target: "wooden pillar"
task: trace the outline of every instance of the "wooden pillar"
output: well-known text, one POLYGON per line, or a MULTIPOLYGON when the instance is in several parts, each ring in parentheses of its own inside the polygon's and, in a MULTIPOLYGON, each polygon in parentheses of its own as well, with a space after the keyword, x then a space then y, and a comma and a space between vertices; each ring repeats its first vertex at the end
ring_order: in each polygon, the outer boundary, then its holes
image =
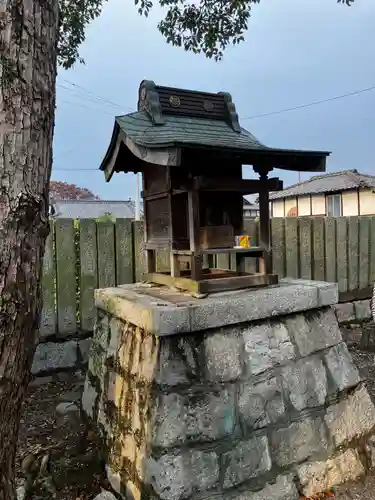
POLYGON ((259 173, 261 184, 259 195, 259 210, 260 214, 259 231, 259 238, 260 246, 265 250, 264 257, 259 259, 260 274, 270 274, 272 271, 272 257, 270 237, 270 220, 269 197, 269 192, 267 182, 268 174, 273 168, 261 167, 254 167, 255 172, 259 173))
MULTIPOLYGON (((144 235, 144 244, 147 248, 148 235, 147 226, 147 201, 145 200, 144 193, 146 192, 145 185, 145 176, 142 172, 142 190, 143 190, 142 194, 143 202, 143 213, 144 235)), ((146 273, 154 273, 156 270, 156 254, 155 250, 151 250, 147 249, 145 253, 145 261, 146 273)))
POLYGON ((189 231, 190 249, 193 253, 191 260, 191 278, 194 280, 200 280, 202 272, 202 258, 200 250, 200 243, 199 239, 200 229, 199 198, 199 194, 196 190, 192 190, 188 192, 188 213, 189 231))

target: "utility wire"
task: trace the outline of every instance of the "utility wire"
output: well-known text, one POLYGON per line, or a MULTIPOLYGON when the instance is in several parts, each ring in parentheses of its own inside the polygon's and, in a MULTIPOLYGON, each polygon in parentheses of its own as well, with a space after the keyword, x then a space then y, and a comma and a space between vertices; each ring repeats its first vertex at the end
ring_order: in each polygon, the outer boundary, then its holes
MULTIPOLYGON (((293 107, 262 114, 240 118, 241 121, 248 120, 280 114, 321 104, 326 103, 360 94, 374 90, 375 90, 375 85, 355 91, 339 95, 321 100, 308 103, 293 107)), ((90 168, 53 168, 53 171, 69 171, 73 172, 80 171, 89 171, 102 172, 98 169, 90 168)), ((77 104, 78 105, 84 107, 89 108, 89 106, 77 104)), ((64 101, 71 104, 75 104, 74 102, 64 101)), ((117 105, 113 103, 111 105, 117 105)), ((76 85, 72 83, 68 82, 74 85, 76 85)), ((84 89, 83 87, 80 88, 84 89)))
POLYGON ((86 88, 71 81, 66 79, 63 79, 64 82, 67 83, 73 87, 73 89, 57 83, 57 86, 65 90, 71 91, 75 90, 79 97, 84 97, 78 93, 80 92, 84 94, 87 94, 96 100, 115 107, 120 108, 124 110, 134 111, 134 108, 127 107, 113 101, 107 98, 94 93, 86 88))
POLYGON ((375 89, 375 85, 370 87, 362 89, 352 92, 340 95, 325 99, 308 103, 293 107, 267 113, 240 118, 242 120, 248 120, 280 114, 292 111, 309 107, 320 104, 329 102, 356 95, 362 94, 362 93, 371 91, 375 89))

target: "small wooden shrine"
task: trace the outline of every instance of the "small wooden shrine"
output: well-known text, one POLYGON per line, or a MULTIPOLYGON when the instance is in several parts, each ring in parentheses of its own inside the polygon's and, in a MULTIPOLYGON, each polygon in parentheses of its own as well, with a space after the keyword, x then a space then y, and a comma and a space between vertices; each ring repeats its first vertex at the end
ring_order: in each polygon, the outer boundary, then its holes
POLYGON ((282 182, 277 178, 269 178, 269 173, 275 168, 294 171, 324 172, 328 153, 270 148, 260 143, 252 134, 241 127, 230 94, 221 92, 216 94, 157 86, 152 81, 142 81, 139 90, 138 111, 117 118, 109 148, 100 168, 109 182, 114 172, 143 172, 143 202, 147 272, 144 280, 200 294, 275 284, 279 281, 272 271, 272 256, 270 238, 269 192, 283 189, 282 182), (236 237, 243 235, 243 195, 259 192, 260 223, 260 243, 246 248, 236 245, 236 237), (235 269, 217 269, 214 265, 214 254, 229 253, 234 255, 235 269), (170 250, 170 272, 156 272, 156 251, 170 250), (259 259, 259 272, 252 274, 245 272, 245 259, 249 257, 259 259), (250 165, 258 175, 259 179, 242 179, 242 165, 250 165))

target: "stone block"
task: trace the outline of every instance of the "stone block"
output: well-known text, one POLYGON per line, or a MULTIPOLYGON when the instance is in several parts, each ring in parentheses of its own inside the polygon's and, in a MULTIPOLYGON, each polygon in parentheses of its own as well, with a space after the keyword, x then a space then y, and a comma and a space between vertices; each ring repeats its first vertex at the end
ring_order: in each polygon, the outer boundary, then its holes
POLYGON ((77 341, 65 341, 67 342, 56 343, 48 342, 39 344, 36 349, 32 366, 31 373, 35 375, 36 374, 51 371, 57 371, 63 369, 67 369, 74 368, 77 363, 77 341))
POLYGON ((238 496, 233 497, 232 500, 297 500, 300 498, 296 487, 293 481, 293 478, 290 474, 285 476, 277 476, 275 483, 268 483, 261 491, 255 492, 246 492, 242 493, 238 496))
POLYGON ((358 321, 363 321, 370 320, 372 316, 371 313, 370 300, 361 300, 363 301, 358 301, 354 302, 354 306, 355 316, 358 321))
POLYGON ((122 458, 126 459, 129 463, 134 463, 136 459, 137 448, 135 439, 133 435, 127 434, 123 434, 118 438, 118 442, 120 447, 120 453, 122 458))
POLYGON ((222 458, 223 468, 223 484, 224 488, 229 488, 237 485, 245 481, 256 477, 269 471, 272 465, 268 445, 268 441, 265 435, 260 437, 255 437, 249 440, 240 442, 231 450, 223 454, 222 458))
POLYGON ((336 346, 332 347, 324 356, 325 363, 333 385, 331 392, 340 391, 353 387, 359 383, 360 377, 357 369, 354 364, 347 347, 345 343, 341 343, 336 346))
POLYGON ((366 447, 367 454, 371 468, 374 468, 375 466, 375 436, 370 436, 370 437, 367 442, 366 447))
POLYGON ((320 419, 305 418, 303 421, 295 422, 288 427, 275 430, 271 433, 270 447, 271 449, 271 454, 278 466, 282 467, 301 462, 305 460, 314 454, 324 452, 327 448, 327 441, 324 427, 320 419))
POLYGON ((197 393, 190 396, 182 396, 175 394, 160 395, 155 406, 152 424, 152 445, 160 447, 167 447, 188 442, 202 442, 211 441, 223 438, 232 434, 235 426, 235 413, 234 392, 231 388, 215 392, 197 393))
POLYGON ((272 378, 268 380, 255 385, 246 383, 241 384, 239 392, 239 415, 241 426, 246 430, 255 429, 263 427, 275 422, 284 416, 285 408, 282 394, 282 390, 278 383, 276 378, 272 378))
MULTIPOLYGON (((317 308, 322 302, 320 295, 321 283, 317 287, 312 281, 307 285, 297 280, 290 282, 286 280, 278 286, 261 289, 218 293, 203 299, 194 299, 178 292, 174 292, 160 288, 152 288, 152 293, 147 293, 151 288, 140 284, 130 285, 95 291, 95 303, 98 308, 114 317, 127 321, 157 336, 189 333, 193 331, 199 331, 263 319, 280 315, 285 315, 317 308)), ((325 284, 326 288, 330 286, 325 284)))
POLYGON ((92 343, 92 339, 90 338, 85 338, 87 339, 83 339, 78 342, 78 349, 80 361, 83 364, 87 364, 89 360, 89 357, 92 343))
POLYGON ((115 496, 111 493, 108 491, 102 490, 102 492, 97 495, 94 499, 95 500, 117 500, 115 496))
POLYGON ((106 401, 113 403, 116 407, 116 408, 120 409, 122 405, 123 397, 128 391, 128 385, 127 381, 123 377, 123 376, 111 370, 106 378, 107 380, 107 386, 103 388, 103 395, 106 401))
POLYGON ((326 491, 333 487, 347 482, 356 480, 360 476, 364 474, 365 470, 359 457, 357 450, 349 449, 344 452, 326 461, 319 461, 300 465, 297 469, 298 476, 301 487, 301 492, 306 497, 311 497, 315 495, 326 491))
POLYGON ((94 333, 93 338, 95 343, 99 345, 103 350, 107 350, 109 339, 109 319, 108 315, 99 310, 98 309, 96 319, 94 327, 94 333))
POLYGON ((286 319, 286 326, 292 338, 297 346, 301 356, 306 356, 315 352, 337 344, 342 341, 342 337, 337 320, 331 308, 325 308, 320 310, 307 312, 303 316, 302 314, 290 316, 286 319))
POLYGON ((141 500, 141 492, 138 485, 136 485, 133 481, 129 480, 127 480, 125 486, 125 497, 126 499, 137 500, 141 500))
POLYGON ((325 421, 335 446, 338 447, 345 443, 371 433, 375 427, 375 408, 365 387, 361 387, 344 400, 339 403, 328 408, 325 418, 325 421))
POLYGON ((355 321, 356 317, 355 316, 354 306, 353 303, 349 302, 335 305, 334 304, 333 308, 339 323, 346 323, 350 322, 355 321))
POLYGON ((111 317, 109 321, 109 340, 107 350, 107 357, 116 356, 123 336, 123 331, 126 326, 124 322, 119 319, 111 317))
POLYGON ((156 336, 146 335, 141 342, 140 351, 140 355, 138 371, 138 375, 139 379, 146 383, 150 383, 154 380, 155 372, 157 368, 158 359, 159 351, 159 340, 156 336))
POLYGON ((199 370, 199 364, 198 360, 200 352, 200 349, 193 336, 188 337, 183 336, 179 337, 162 337, 160 344, 159 362, 154 377, 156 383, 162 386, 171 387, 182 384, 187 384, 193 379, 197 377, 199 370))
POLYGON ((98 397, 97 416, 97 422, 99 429, 100 432, 103 438, 107 440, 108 437, 111 436, 112 432, 112 425, 116 423, 115 420, 111 421, 105 410, 102 397, 100 397, 99 399, 98 397))
POLYGON ((115 471, 110 467, 107 465, 105 466, 107 478, 112 488, 116 493, 120 495, 121 493, 121 476, 119 472, 115 471))
POLYGON ((284 324, 279 322, 265 322, 258 325, 250 326, 242 332, 245 345, 245 351, 244 355, 246 367, 246 371, 248 376, 259 374, 279 364, 282 364, 290 360, 295 358, 295 351, 287 330, 284 324))
POLYGON ((290 364, 284 367, 281 372, 282 376, 282 383, 286 393, 291 403, 296 410, 300 411, 308 407, 316 407, 324 404, 327 396, 327 380, 326 371, 321 359, 317 356, 313 356, 290 364))
POLYGON ((194 492, 204 491, 213 487, 218 483, 219 477, 219 468, 217 455, 213 452, 207 451, 193 451, 175 455, 169 454, 163 455, 158 458, 150 458, 147 463, 145 477, 146 482, 152 486, 161 500, 178 500, 188 498, 194 492))
POLYGON ((200 300, 200 303, 191 309, 191 331, 196 331, 221 327, 225 325, 231 325, 258 320, 285 314, 290 314, 311 309, 318 307, 318 291, 316 287, 296 284, 291 284, 287 283, 276 287, 236 292, 227 292, 200 300))
POLYGON ((101 346, 93 342, 91 347, 89 361, 88 366, 88 370, 93 376, 102 380, 104 376, 105 370, 106 351, 103 350, 101 346))
POLYGON ((318 293, 318 307, 330 306, 336 304, 338 301, 338 287, 336 283, 332 283, 313 280, 301 279, 287 278, 283 278, 278 281, 284 284, 295 284, 307 286, 312 287, 317 289, 318 293))
POLYGON ((153 446, 163 447, 167 447, 183 443, 186 433, 186 424, 184 418, 183 411, 185 403, 185 398, 178 394, 173 393, 171 394, 162 394, 157 398, 152 419, 152 434, 151 432, 153 446))
POLYGON ((239 379, 241 372, 241 353, 243 350, 243 345, 238 330, 225 329, 221 332, 207 335, 204 340, 204 349, 206 373, 206 378, 210 381, 217 381, 221 382, 239 379))

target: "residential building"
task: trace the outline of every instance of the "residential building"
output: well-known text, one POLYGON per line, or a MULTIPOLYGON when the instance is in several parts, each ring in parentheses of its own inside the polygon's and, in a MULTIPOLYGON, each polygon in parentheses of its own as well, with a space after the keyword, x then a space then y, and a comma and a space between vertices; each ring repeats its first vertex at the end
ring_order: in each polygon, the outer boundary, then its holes
POLYGON ((259 217, 259 204, 258 204, 256 199, 254 198, 249 199, 251 198, 250 197, 246 198, 244 196, 243 201, 243 215, 245 219, 254 218, 259 217))
POLYGON ((64 218, 81 219, 83 218, 94 219, 102 217, 106 215, 110 215, 114 218, 135 218, 135 202, 132 200, 124 201, 117 201, 97 200, 93 199, 89 200, 85 200, 81 199, 77 200, 67 199, 69 200, 51 200, 50 212, 53 217, 58 218, 64 218))
POLYGON ((270 193, 271 211, 272 217, 303 216, 342 216, 371 215, 375 214, 375 176, 360 173, 357 169, 315 176, 306 181, 291 186, 279 192, 270 193))

